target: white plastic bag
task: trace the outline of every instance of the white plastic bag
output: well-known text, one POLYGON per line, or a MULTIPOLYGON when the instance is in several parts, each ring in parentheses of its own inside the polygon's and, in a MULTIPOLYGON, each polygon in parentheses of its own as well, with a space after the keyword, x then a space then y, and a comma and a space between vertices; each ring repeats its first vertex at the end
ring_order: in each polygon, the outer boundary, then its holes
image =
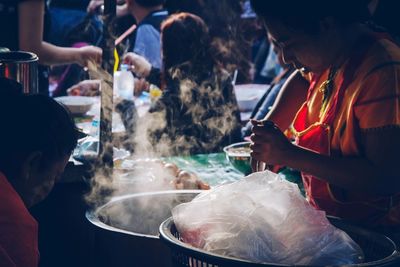
POLYGON ((191 202, 178 205, 172 211, 174 222, 184 241, 204 250, 222 255, 234 257, 260 263, 264 262, 284 264, 313 265, 337 265, 359 263, 363 261, 363 254, 360 248, 345 232, 332 226, 327 219, 324 212, 314 209, 304 198, 300 193, 297 185, 282 179, 275 173, 267 171, 251 174, 242 180, 229 184, 220 186, 200 194, 191 202))

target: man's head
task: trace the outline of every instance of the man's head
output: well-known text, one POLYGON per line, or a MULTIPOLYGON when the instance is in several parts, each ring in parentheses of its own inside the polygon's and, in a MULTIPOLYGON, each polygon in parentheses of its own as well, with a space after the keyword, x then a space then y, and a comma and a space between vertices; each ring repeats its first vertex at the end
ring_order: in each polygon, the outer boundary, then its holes
POLYGON ((345 33, 352 27, 359 22, 367 20, 369 15, 367 9, 365 0, 354 0, 350 1, 342 0, 336 0, 322 1, 318 0, 300 1, 285 0, 277 1, 251 0, 252 5, 257 14, 263 20, 266 27, 273 40, 280 46, 285 62, 293 64, 297 68, 305 68, 311 71, 320 71, 328 66, 341 46, 348 41, 345 33))
POLYGON ((162 9, 165 3, 165 0, 126 0, 128 11, 131 15, 135 17, 137 23, 140 23, 146 16, 152 12, 162 9))
POLYGON ((2 79, 0 79, 0 122, 2 126, 0 133, 0 171, 4 173, 16 190, 21 196, 27 206, 31 206, 44 198, 50 191, 55 181, 62 173, 69 157, 77 142, 77 132, 74 123, 65 108, 49 97, 41 95, 27 95, 3 93, 10 89, 10 84, 2 79))

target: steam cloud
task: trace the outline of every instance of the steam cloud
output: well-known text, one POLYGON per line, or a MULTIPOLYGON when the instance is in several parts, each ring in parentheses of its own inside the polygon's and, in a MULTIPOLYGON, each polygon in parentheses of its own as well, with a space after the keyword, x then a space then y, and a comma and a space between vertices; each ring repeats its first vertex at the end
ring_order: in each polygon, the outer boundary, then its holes
MULTIPOLYGON (((132 163, 129 171, 115 169, 111 178, 105 167, 97 168, 93 180, 92 189, 86 199, 91 205, 98 206, 103 204, 112 197, 123 194, 159 190, 170 190, 175 188, 169 181, 173 180, 174 175, 166 170, 160 158, 175 155, 189 155, 194 145, 206 150, 211 150, 219 144, 224 137, 228 135, 238 123, 233 111, 237 109, 235 101, 226 105, 220 105, 223 101, 222 89, 218 87, 212 89, 210 84, 221 84, 221 81, 204 81, 200 86, 192 79, 185 79, 180 81, 180 99, 188 108, 186 112, 193 118, 193 126, 207 128, 208 138, 200 140, 194 136, 176 135, 171 139, 169 134, 163 133, 156 141, 150 133, 166 128, 165 109, 159 112, 149 113, 138 119, 132 136, 125 142, 133 144, 134 152, 126 162, 132 163), (205 121, 201 119, 213 108, 213 116, 208 116, 205 121), (193 103, 193 93, 198 94, 200 101, 193 103)), ((180 128, 167 131, 179 133, 180 128)))
MULTIPOLYGON (((124 141, 134 147, 134 152, 130 158, 133 167, 130 171, 114 170, 112 177, 108 176, 110 172, 102 167, 97 166, 92 181, 92 190, 85 198, 92 206, 99 207, 115 196, 132 193, 160 190, 170 190, 174 188, 169 182, 174 176, 164 168, 160 158, 178 154, 183 155, 189 155, 194 144, 206 151, 212 150, 224 136, 228 135, 237 125, 237 119, 233 111, 238 107, 235 101, 222 105, 224 98, 222 94, 223 88, 218 88, 221 84, 221 79, 227 78, 216 75, 212 81, 205 81, 200 84, 196 83, 196 77, 180 79, 180 101, 188 107, 186 112, 192 116, 194 126, 207 127, 209 134, 207 138, 201 139, 181 134, 176 134, 172 137, 164 132, 155 140, 151 133, 160 131, 166 127, 165 111, 148 114, 138 119, 134 129, 126 129, 134 134, 124 141), (205 119, 202 115, 212 108, 216 116, 210 116, 205 119), (193 102, 195 92, 202 101, 193 102), (212 89, 211 84, 218 86, 212 89)), ((247 52, 248 44, 245 44, 247 48, 243 48, 241 34, 238 30, 238 13, 232 10, 230 1, 207 1, 211 4, 215 2, 216 7, 208 6, 203 9, 214 14, 205 14, 205 19, 210 28, 210 32, 213 38, 213 47, 218 51, 217 56, 231 74, 240 64, 242 76, 246 76, 250 65, 243 51, 247 52), (222 24, 213 20, 221 16, 215 16, 216 11, 220 14, 227 14, 230 18, 222 24), (218 32, 218 27, 224 28, 218 32)), ((129 211, 123 209, 116 211, 109 216, 121 216, 129 211)), ((132 216, 124 215, 121 224, 127 224, 132 216)), ((108 74, 99 69, 97 78, 103 78, 108 74)), ((173 76, 177 78, 181 75, 178 70, 173 76)), ((178 133, 180 129, 169 129, 178 133)), ((152 202, 152 209, 157 205, 152 202)), ((249 82, 244 78, 241 82, 249 82)))

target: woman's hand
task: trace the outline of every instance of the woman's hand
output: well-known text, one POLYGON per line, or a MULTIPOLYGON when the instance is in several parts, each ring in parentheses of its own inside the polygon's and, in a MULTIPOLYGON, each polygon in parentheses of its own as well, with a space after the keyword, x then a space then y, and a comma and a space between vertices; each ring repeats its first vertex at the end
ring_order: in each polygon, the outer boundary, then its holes
POLYGON ((149 90, 150 85, 149 82, 146 81, 146 79, 142 78, 139 79, 135 78, 135 82, 134 95, 137 96, 141 95, 143 91, 144 91, 148 92, 149 90))
POLYGON ((101 64, 102 58, 102 51, 99 47, 91 46, 85 46, 78 48, 79 50, 77 61, 78 64, 84 67, 88 67, 90 62, 91 63, 97 65, 101 64))
POLYGON ((125 55, 123 61, 125 61, 123 62, 132 66, 131 70, 138 76, 144 78, 148 77, 150 73, 151 69, 151 65, 144 57, 132 52, 130 52, 125 55))
POLYGON ((67 90, 68 95, 79 96, 94 96, 99 95, 100 81, 101 80, 84 80, 74 85, 68 89, 67 90))
POLYGON ((266 121, 250 120, 253 125, 252 130, 253 133, 249 139, 253 142, 250 146, 251 150, 252 148, 251 157, 256 160, 264 162, 268 165, 284 165, 286 160, 291 154, 294 151, 295 147, 278 127, 271 121, 266 121))

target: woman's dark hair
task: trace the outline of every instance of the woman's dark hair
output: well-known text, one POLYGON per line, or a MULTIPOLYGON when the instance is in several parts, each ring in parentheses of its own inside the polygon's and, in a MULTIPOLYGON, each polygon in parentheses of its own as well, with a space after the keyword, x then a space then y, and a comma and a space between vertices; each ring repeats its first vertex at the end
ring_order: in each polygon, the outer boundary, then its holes
POLYGON ((201 18, 195 15, 188 13, 178 13, 172 15, 162 23, 161 30, 161 35, 164 73, 167 83, 173 70, 178 69, 184 76, 191 77, 192 75, 197 77, 201 80, 202 74, 210 73, 214 65, 215 65, 214 58, 211 53, 211 44, 207 26, 201 18))
POLYGON ((275 19, 283 22, 287 26, 292 29, 302 31, 311 34, 318 32, 318 22, 322 19, 331 16, 344 24, 367 21, 370 17, 367 7, 367 0, 311 0, 304 1, 294 0, 279 0, 275 1, 257 0, 250 0, 254 10, 260 17, 270 19, 275 19))
POLYGON ((2 126, 0 133, 0 171, 4 172, 7 176, 15 176, 22 160, 31 153, 37 151, 42 152, 43 158, 43 168, 48 167, 51 163, 61 159, 70 154, 77 144, 78 133, 74 123, 66 109, 50 97, 42 95, 30 95, 16 94, 12 84, 6 81, 0 79, 0 122, 2 126))
POLYGON ((248 31, 244 30, 245 20, 241 19, 241 15, 243 11, 241 3, 243 1, 229 0, 167 0, 166 7, 171 14, 177 12, 188 12, 196 15, 202 18, 208 27, 209 31, 209 35, 211 40, 212 50, 215 60, 221 64, 225 70, 232 74, 238 69, 238 74, 237 79, 238 83, 247 83, 251 82, 252 78, 250 74, 251 64, 251 39, 249 39, 248 31))

